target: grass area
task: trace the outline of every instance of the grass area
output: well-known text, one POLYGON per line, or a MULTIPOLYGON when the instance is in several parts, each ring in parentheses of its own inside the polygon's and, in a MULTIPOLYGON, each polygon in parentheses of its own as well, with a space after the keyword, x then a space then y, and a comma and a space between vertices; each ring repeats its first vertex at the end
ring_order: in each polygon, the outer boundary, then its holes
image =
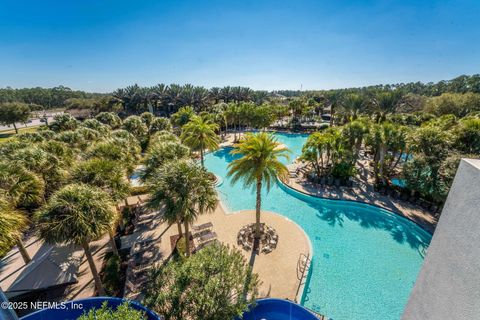
MULTIPOLYGON (((8 130, 0 131, 0 144, 5 142, 11 139, 15 136, 15 131, 14 129, 10 129, 8 130)), ((38 129, 38 127, 29 127, 27 128, 19 128, 19 133, 28 132, 36 132, 38 129)))

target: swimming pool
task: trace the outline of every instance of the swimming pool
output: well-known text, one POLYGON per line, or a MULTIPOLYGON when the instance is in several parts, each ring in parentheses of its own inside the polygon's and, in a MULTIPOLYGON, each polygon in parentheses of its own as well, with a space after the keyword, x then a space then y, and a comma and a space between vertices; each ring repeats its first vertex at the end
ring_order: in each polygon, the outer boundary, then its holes
MULTIPOLYGON (((303 228, 312 243, 313 255, 310 271, 301 304, 311 309, 336 320, 350 320, 364 318, 379 320, 396 320, 400 317, 423 261, 423 250, 430 242, 431 236, 412 222, 390 212, 376 207, 354 202, 323 199, 310 196, 294 191, 284 186, 273 186, 269 193, 263 192, 262 209, 276 212, 294 221, 303 228)), ((242 183, 232 185, 226 175, 228 165, 235 157, 229 154, 231 148, 225 148, 206 155, 205 164, 210 171, 223 178, 224 182, 217 189, 224 205, 230 212, 255 208, 255 190, 242 190, 242 183)), ((278 140, 288 146, 292 151, 291 161, 301 153, 301 148, 307 137, 303 135, 276 133, 278 140)))

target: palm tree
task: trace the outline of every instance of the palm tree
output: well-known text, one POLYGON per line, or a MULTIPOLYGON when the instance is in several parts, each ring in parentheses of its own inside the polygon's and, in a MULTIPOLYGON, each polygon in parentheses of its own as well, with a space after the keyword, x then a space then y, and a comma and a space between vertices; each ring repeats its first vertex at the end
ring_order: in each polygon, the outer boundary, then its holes
POLYGON ((15 207, 27 209, 38 207, 43 202, 45 189, 45 185, 42 179, 35 174, 16 162, 0 162, 0 193, 3 193, 15 207))
MULTIPOLYGON (((126 170, 116 162, 105 159, 93 158, 77 164, 73 171, 72 177, 75 182, 82 183, 101 188, 108 193, 115 204, 124 199, 129 195, 130 188, 126 176, 126 170)), ((112 229, 109 233, 112 249, 114 254, 118 255, 118 251, 114 237, 114 230, 117 224, 120 223, 121 216, 118 213, 115 218, 115 223, 112 229)))
POLYGON ((330 126, 332 127, 334 123, 334 121, 335 113, 337 109, 341 102, 343 94, 341 91, 335 90, 330 90, 325 93, 325 100, 326 104, 330 106, 330 116, 331 114, 330 121, 330 126))
MULTIPOLYGON (((58 156, 51 152, 52 149, 36 144, 13 152, 9 158, 14 162, 24 167, 29 171, 34 173, 44 181, 45 185, 45 197, 47 198, 51 193, 62 185, 68 175, 67 168, 68 159, 58 156)), ((60 142, 59 145, 63 145, 68 148, 67 146, 60 142)), ((57 151, 61 151, 58 148, 57 151)))
POLYGON ((141 147, 137 139, 130 133, 124 130, 116 130, 111 133, 112 138, 98 142, 89 147, 86 151, 87 158, 98 158, 111 160, 119 164, 127 170, 127 174, 131 175, 135 168, 140 156, 141 147))
POLYGON ((140 141, 141 141, 146 134, 147 134, 148 130, 147 126, 145 125, 140 116, 130 116, 124 120, 123 123, 123 129, 124 129, 132 134, 140 141))
POLYGON ((184 106, 186 107, 181 107, 178 111, 171 116, 171 121, 173 125, 180 127, 184 126, 187 123, 191 120, 191 118, 195 116, 195 112, 193 108, 189 106, 184 106))
POLYGON ((144 158, 143 163, 145 167, 141 173, 141 179, 145 182, 153 176, 157 169, 167 162, 175 160, 184 159, 188 157, 190 152, 189 148, 179 142, 166 140, 168 141, 154 143, 150 146, 144 158))
POLYGON ((353 121, 357 119, 360 112, 364 110, 366 106, 366 102, 364 96, 357 94, 353 93, 345 96, 341 101, 339 106, 343 114, 345 123, 353 121))
POLYGON ((386 121, 387 115, 394 112, 401 103, 403 99, 403 94, 397 90, 395 91, 381 92, 376 94, 373 100, 373 104, 375 113, 376 121, 378 123, 386 121))
POLYGON ((182 127, 182 131, 181 138, 183 142, 193 150, 199 150, 201 157, 201 164, 204 168, 204 152, 207 148, 212 151, 218 149, 219 145, 219 139, 216 133, 219 127, 218 124, 211 122, 211 121, 199 116, 194 116, 189 122, 182 127))
POLYGON ((12 246, 16 244, 23 259, 26 265, 31 259, 22 241, 22 235, 28 226, 28 221, 24 214, 9 203, 6 198, 0 196, 0 253, 6 253, 12 246))
POLYGON ((228 103, 226 110, 226 117, 231 124, 233 125, 234 137, 234 141, 237 141, 237 131, 239 131, 239 124, 237 125, 239 121, 240 115, 240 106, 236 103, 228 103))
POLYGON ((358 159, 362 144, 364 138, 368 131, 368 124, 361 120, 354 120, 350 122, 342 127, 342 134, 347 140, 349 147, 354 151, 355 159, 356 160, 358 159))
POLYGON ((220 102, 221 96, 221 88, 217 87, 212 87, 209 91, 209 97, 212 101, 213 99, 213 104, 217 104, 220 102))
POLYGON ((370 128, 370 132, 367 136, 366 142, 371 148, 374 155, 374 171, 376 183, 382 182, 385 183, 386 176, 393 171, 398 164, 407 147, 407 127, 402 126, 387 122, 379 124, 375 124, 370 128), (395 156, 399 156, 398 157, 395 162, 395 156), (386 164, 390 161, 390 165, 386 164))
POLYGON ((181 223, 183 220, 184 228, 184 237, 186 244, 186 255, 190 256, 189 227, 197 218, 201 214, 215 210, 217 202, 217 195, 212 181, 208 173, 205 169, 200 167, 193 162, 186 160, 171 162, 164 165, 157 171, 155 176, 148 185, 151 196, 147 206, 153 209, 157 210, 165 206, 164 218, 169 224, 177 223, 178 232, 182 235, 181 223))
POLYGON ((265 185, 268 191, 276 178, 285 179, 288 177, 288 170, 284 164, 278 160, 280 157, 289 158, 288 154, 289 150, 278 142, 274 136, 268 133, 263 132, 256 134, 248 133, 242 141, 235 145, 235 149, 231 153, 234 155, 241 155, 241 158, 235 160, 229 164, 229 170, 227 175, 231 177, 232 184, 242 180, 245 187, 251 187, 256 186, 256 229, 255 236, 258 240, 260 236, 261 193, 262 185, 265 185))
POLYGON ((97 290, 100 295, 105 295, 104 289, 96 268, 90 248, 89 243, 99 239, 111 230, 116 215, 113 204, 108 194, 101 189, 83 184, 70 184, 55 192, 48 202, 41 210, 36 213, 38 235, 48 243, 72 243, 82 246, 93 276, 97 290))
MULTIPOLYGON (((2 207, 5 213, 12 212, 12 220, 16 213, 23 209, 31 210, 39 206, 44 201, 45 185, 42 179, 38 177, 38 176, 17 163, 0 163, 0 194, 8 206, 4 204, 2 207)), ((17 240, 17 244, 20 252, 25 263, 29 263, 31 259, 24 246, 20 235, 17 240)), ((25 229, 20 221, 18 227, 18 233, 25 229)), ((5 223, 9 223, 7 220, 5 223)))

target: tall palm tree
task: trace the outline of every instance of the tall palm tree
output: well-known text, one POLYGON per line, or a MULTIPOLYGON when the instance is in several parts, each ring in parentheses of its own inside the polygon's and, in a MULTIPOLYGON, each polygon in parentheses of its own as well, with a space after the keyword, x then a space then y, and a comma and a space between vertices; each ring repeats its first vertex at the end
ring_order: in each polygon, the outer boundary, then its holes
POLYGON ((28 225, 27 219, 24 214, 9 203, 6 198, 0 196, 0 252, 4 253, 11 249, 12 245, 17 245, 20 253, 26 265, 31 259, 22 241, 22 234, 27 229, 28 225))
POLYGON ((237 141, 237 131, 239 131, 239 124, 238 124, 240 116, 240 110, 241 110, 240 106, 236 103, 228 103, 226 110, 226 117, 231 124, 233 125, 234 137, 234 141, 237 141))
POLYGON ((265 185, 267 190, 270 190, 272 183, 276 181, 276 178, 285 179, 288 177, 288 170, 284 164, 278 159, 281 157, 288 159, 289 150, 278 142, 274 136, 265 132, 256 134, 248 133, 242 141, 235 145, 235 149, 230 152, 234 155, 241 155, 241 158, 235 160, 229 164, 228 177, 230 175, 232 184, 241 180, 246 188, 256 186, 256 229, 255 236, 258 240, 260 236, 261 194, 262 186, 265 185))
POLYGON ((376 183, 383 182, 384 184, 388 173, 394 170, 400 160, 401 157, 406 150, 407 145, 406 138, 408 128, 388 122, 384 122, 379 124, 375 124, 370 128, 370 132, 367 136, 366 142, 370 147, 374 155, 374 174, 376 183), (399 157, 395 160, 395 155, 399 157), (390 165, 386 164, 390 161, 390 165))
POLYGON ((88 158, 100 158, 114 161, 126 169, 128 176, 132 174, 140 158, 141 147, 137 139, 130 133, 124 130, 117 130, 111 133, 112 138, 95 143, 86 150, 86 154, 88 158))
MULTIPOLYGON (((22 209, 32 210, 40 205, 44 201, 45 187, 43 180, 33 173, 17 163, 4 163, 0 162, 0 194, 5 202, 2 206, 5 213, 11 212, 12 218, 22 209)), ((21 236, 17 236, 17 244, 20 253, 25 263, 29 263, 31 259, 21 240, 21 236)), ((21 233, 25 228, 20 221, 18 227, 17 231, 21 233)), ((6 221, 4 222, 8 224, 10 222, 6 221)))
MULTIPOLYGON (((77 164, 73 171, 72 177, 75 182, 82 183, 101 188, 108 193, 115 204, 124 199, 129 195, 130 188, 126 176, 126 170, 119 164, 113 161, 105 159, 93 158, 77 164)), ((118 213, 115 218, 115 223, 113 227, 109 232, 110 240, 114 254, 118 255, 118 251, 114 237, 114 231, 121 218, 120 214, 118 213)))
POLYGON ((181 138, 183 142, 193 150, 200 150, 202 168, 204 166, 204 151, 207 149, 212 151, 219 149, 219 139, 216 132, 219 128, 218 124, 199 116, 194 116, 189 122, 182 127, 182 131, 181 138))
POLYGON ((187 158, 189 156, 190 152, 189 148, 182 144, 176 141, 165 141, 163 142, 158 142, 151 145, 148 149, 143 161, 145 167, 141 173, 141 179, 145 182, 151 178, 154 174, 158 168, 159 168, 168 161, 183 159, 187 158))
POLYGON ((209 91, 209 96, 212 101, 213 99, 213 103, 215 104, 217 104, 220 102, 221 96, 221 88, 217 87, 212 87, 209 91))
POLYGON ((162 166, 148 185, 151 196, 147 206, 157 210, 165 206, 165 219, 170 223, 177 223, 179 234, 182 234, 181 225, 181 221, 183 221, 184 227, 184 239, 186 243, 186 255, 190 255, 189 227, 201 214, 213 211, 217 203, 217 195, 212 181, 209 175, 205 169, 188 160, 182 160, 180 161, 170 162, 162 166))
POLYGON ((368 132, 368 124, 370 124, 360 120, 354 120, 348 123, 342 127, 342 134, 347 140, 349 147, 354 151, 355 159, 356 160, 358 159, 362 144, 365 136, 368 132))
POLYGON ((24 167, 29 171, 34 173, 44 181, 45 185, 45 197, 47 198, 51 193, 62 185, 68 175, 66 164, 67 165, 68 161, 63 161, 62 156, 57 156, 48 148, 43 149, 40 145, 33 145, 16 151, 11 155, 10 159, 14 162, 24 167))
POLYGON ((342 112, 344 117, 343 122, 347 123, 353 121, 357 119, 360 112, 364 110, 366 106, 366 100, 362 95, 353 93, 347 95, 341 99, 339 106, 342 112))
POLYGON ((34 208, 39 206, 43 202, 45 189, 45 184, 41 178, 18 163, 14 162, 0 162, 0 193, 3 193, 15 207, 26 208, 34 208))
POLYGON ((114 206, 108 194, 101 189, 83 184, 70 184, 55 192, 48 202, 41 210, 36 213, 37 229, 39 236, 48 243, 72 243, 82 246, 93 276, 97 290, 100 295, 106 295, 94 262, 89 243, 99 239, 111 230, 116 213, 115 214, 114 206))
POLYGON ((330 90, 325 93, 325 100, 326 104, 330 106, 330 116, 331 114, 330 121, 331 128, 334 124, 335 113, 337 109, 341 102, 343 94, 341 91, 337 90, 330 90))
POLYGON ((377 123, 380 123, 386 121, 387 115, 394 112, 399 106, 402 102, 403 98, 403 94, 400 91, 396 90, 395 91, 381 92, 377 93, 374 98, 373 101, 374 110, 376 119, 375 119, 377 123))

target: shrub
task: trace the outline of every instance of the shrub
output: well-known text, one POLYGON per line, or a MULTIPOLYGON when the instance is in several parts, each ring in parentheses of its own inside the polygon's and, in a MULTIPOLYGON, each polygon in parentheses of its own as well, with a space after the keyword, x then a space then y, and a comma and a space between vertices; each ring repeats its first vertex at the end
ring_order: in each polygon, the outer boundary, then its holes
POLYGON ((144 303, 166 319, 173 320, 193 319, 216 320, 233 319, 242 315, 250 303, 254 302, 258 293, 258 276, 254 274, 240 251, 218 244, 212 244, 202 249, 187 259, 171 260, 164 265, 152 268, 146 286, 146 296, 144 303))
POLYGON ((144 312, 134 309, 126 302, 119 306, 114 310, 108 307, 106 301, 100 309, 92 309, 88 312, 79 317, 78 320, 122 320, 126 319, 131 320, 146 320, 147 318, 144 312))

